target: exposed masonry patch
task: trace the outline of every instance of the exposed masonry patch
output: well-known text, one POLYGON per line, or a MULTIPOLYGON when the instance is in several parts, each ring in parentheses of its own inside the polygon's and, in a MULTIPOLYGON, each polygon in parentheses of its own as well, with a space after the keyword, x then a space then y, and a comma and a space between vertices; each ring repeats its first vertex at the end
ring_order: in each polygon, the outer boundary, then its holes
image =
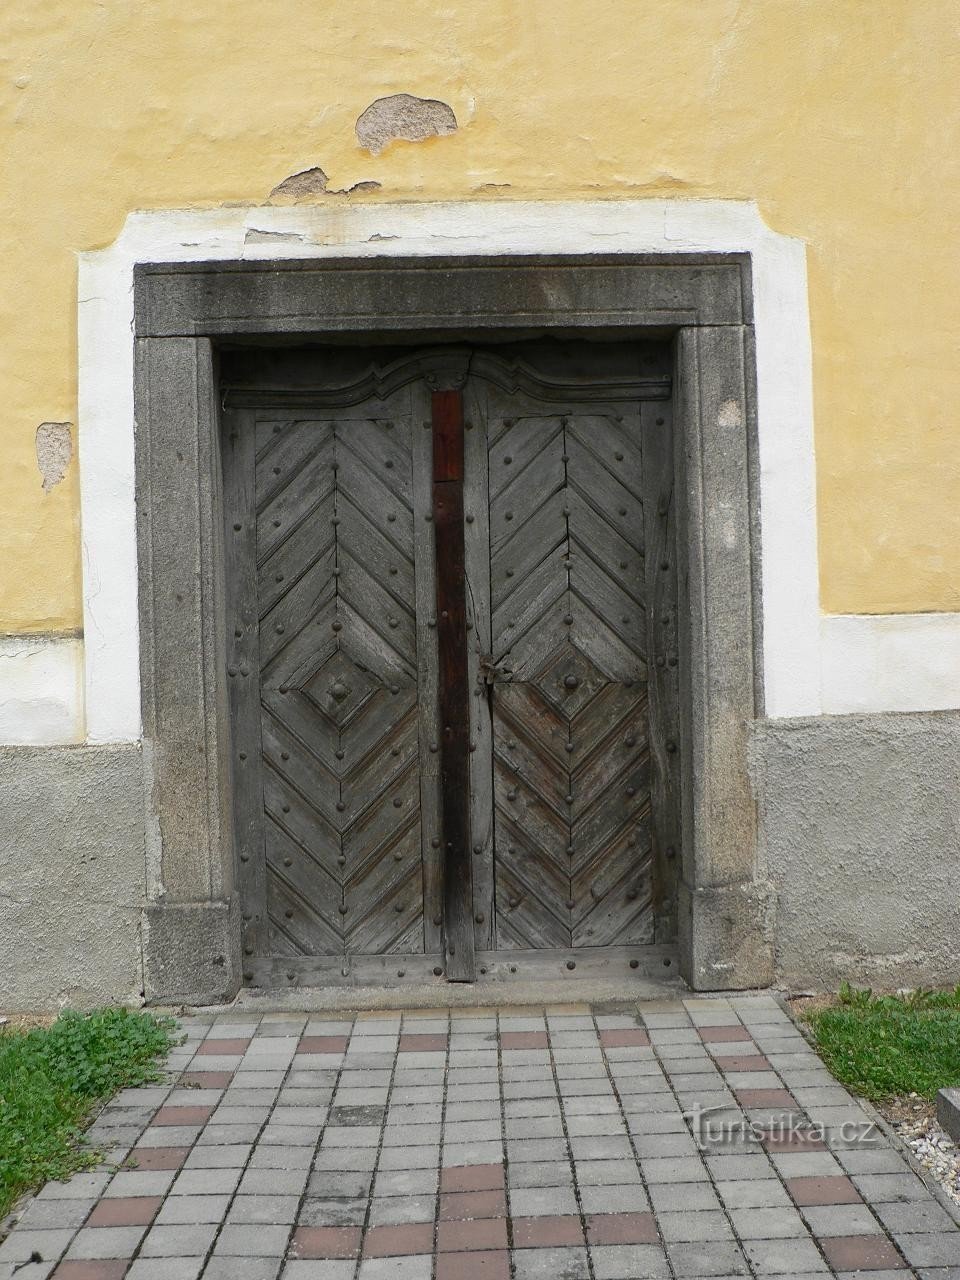
POLYGON ((727 399, 720 405, 718 413, 718 425, 723 428, 734 428, 742 426, 743 419, 741 408, 735 400, 727 399))
POLYGON ((281 196, 297 199, 307 196, 326 192, 328 179, 327 174, 319 167, 314 167, 289 175, 270 192, 270 198, 281 196))
POLYGON ((393 141, 400 140, 418 142, 430 137, 452 134, 457 131, 458 125, 454 112, 447 104, 438 100, 424 99, 408 94, 397 94, 375 100, 358 118, 356 124, 356 136, 361 146, 374 154, 378 154, 393 141))
POLYGON ((292 199, 296 201, 320 194, 331 196, 356 194, 380 189, 381 185, 377 180, 366 180, 360 181, 347 188, 331 189, 327 186, 328 176, 319 166, 293 174, 284 180, 270 192, 270 198, 292 199))
POLYGON ((45 492, 49 492, 63 480, 73 455, 72 430, 73 423, 68 422, 42 422, 37 429, 35 445, 37 462, 42 478, 42 487, 45 492))

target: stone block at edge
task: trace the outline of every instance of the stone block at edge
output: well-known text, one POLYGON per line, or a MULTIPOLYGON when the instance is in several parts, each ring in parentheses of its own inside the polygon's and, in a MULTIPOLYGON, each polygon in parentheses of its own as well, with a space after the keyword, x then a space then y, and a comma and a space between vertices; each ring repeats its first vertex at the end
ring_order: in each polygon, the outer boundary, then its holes
POLYGON ((681 884, 678 899, 679 919, 678 924, 682 975, 693 990, 702 991, 751 989, 773 985, 775 971, 774 930, 776 897, 772 885, 761 880, 744 883, 696 888, 681 884))
POLYGON ((231 1000, 238 990, 240 978, 240 912, 236 897, 228 901, 195 903, 163 902, 149 905, 144 912, 144 994, 149 1003, 217 1004, 231 1000))
POLYGON ((936 1112, 937 1120, 946 1132, 953 1138, 955 1142, 960 1143, 960 1088, 945 1088, 938 1091, 936 1102, 936 1112))

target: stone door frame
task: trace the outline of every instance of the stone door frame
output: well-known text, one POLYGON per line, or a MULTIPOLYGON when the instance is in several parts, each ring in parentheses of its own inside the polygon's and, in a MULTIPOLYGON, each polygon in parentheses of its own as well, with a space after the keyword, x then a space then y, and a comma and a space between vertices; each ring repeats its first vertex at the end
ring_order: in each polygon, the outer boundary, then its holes
POLYGON ((233 870, 230 727, 226 689, 225 601, 216 355, 218 341, 309 340, 352 334, 367 342, 561 332, 568 336, 672 336, 674 353, 680 651, 683 857, 679 909, 680 972, 695 990, 762 986, 772 981, 772 895, 758 868, 756 813, 748 775, 747 745, 750 722, 762 715, 759 501, 751 260, 749 253, 618 254, 380 258, 140 263, 134 268, 136 467, 141 689, 146 780, 148 865, 157 869, 164 893, 148 906, 144 985, 149 998, 201 1002, 233 995, 241 978, 241 924, 233 870))

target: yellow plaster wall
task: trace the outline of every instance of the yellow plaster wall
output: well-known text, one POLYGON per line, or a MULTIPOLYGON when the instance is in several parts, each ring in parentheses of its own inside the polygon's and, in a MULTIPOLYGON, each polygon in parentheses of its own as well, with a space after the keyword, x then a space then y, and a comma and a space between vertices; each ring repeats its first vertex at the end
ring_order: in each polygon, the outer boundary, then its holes
POLYGON ((756 200, 770 226, 808 241, 813 334, 822 604, 833 613, 960 609, 960 299, 956 247, 960 162, 960 12, 954 0, 451 0, 202 0, 6 0, 0 17, 0 631, 70 629, 80 624, 80 545, 75 462, 64 482, 45 495, 33 452, 39 422, 76 420, 76 252, 110 244, 130 210, 260 201, 288 174, 320 164, 335 189, 373 178, 383 189, 362 199, 708 196, 756 200), (462 127, 456 135, 367 155, 356 144, 353 122, 372 99, 398 91, 439 98, 451 104, 462 127))

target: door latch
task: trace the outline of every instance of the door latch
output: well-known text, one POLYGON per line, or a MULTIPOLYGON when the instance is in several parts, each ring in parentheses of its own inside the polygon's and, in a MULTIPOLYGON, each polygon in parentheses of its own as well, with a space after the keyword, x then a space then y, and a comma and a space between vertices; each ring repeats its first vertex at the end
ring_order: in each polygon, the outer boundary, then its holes
POLYGON ((491 687, 496 683, 501 683, 510 681, 512 677, 512 668, 506 667, 503 661, 497 662, 491 654, 480 654, 479 659, 478 681, 491 687))

